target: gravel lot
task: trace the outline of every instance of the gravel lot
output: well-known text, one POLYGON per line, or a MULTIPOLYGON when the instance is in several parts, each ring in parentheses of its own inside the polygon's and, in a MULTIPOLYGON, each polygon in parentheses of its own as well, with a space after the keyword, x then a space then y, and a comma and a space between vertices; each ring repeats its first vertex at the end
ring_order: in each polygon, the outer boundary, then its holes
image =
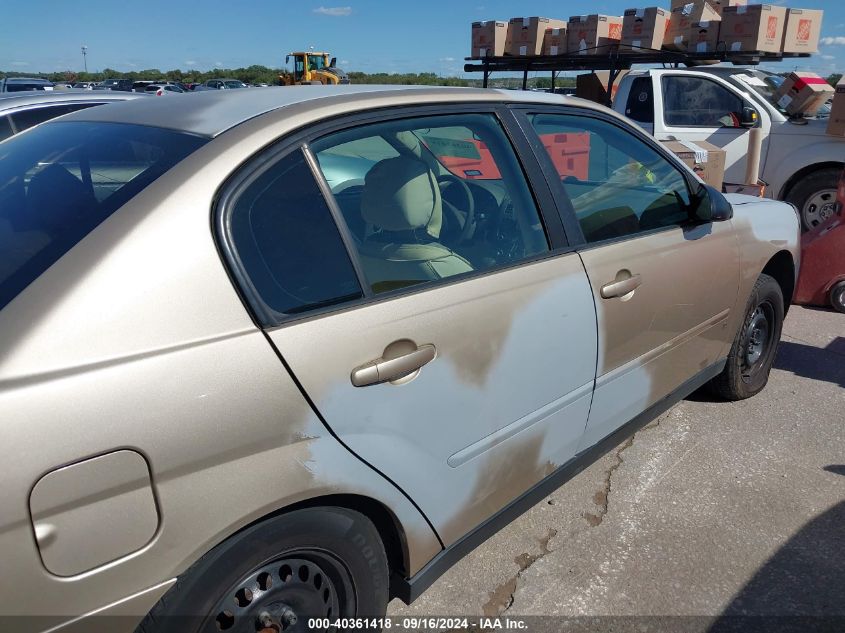
MULTIPOLYGON (((694 394, 591 466, 461 561, 411 607, 392 601, 390 615, 549 616, 581 618, 585 631, 612 616, 621 616, 612 629, 651 630, 667 630, 666 622, 683 623, 683 630, 712 630, 733 619, 719 616, 845 616, 845 314, 793 306, 787 318, 779 354, 767 389, 755 398, 739 403, 714 402, 705 395, 694 394), (654 616, 668 616, 661 626, 654 616)), ((796 630, 808 628, 796 620, 796 630)))

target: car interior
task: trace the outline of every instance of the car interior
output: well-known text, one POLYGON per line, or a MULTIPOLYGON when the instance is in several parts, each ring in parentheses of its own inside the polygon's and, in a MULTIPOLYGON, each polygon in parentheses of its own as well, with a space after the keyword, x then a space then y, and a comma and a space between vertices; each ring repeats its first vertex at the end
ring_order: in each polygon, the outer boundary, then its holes
POLYGON ((357 128, 320 139, 311 145, 358 250, 367 279, 376 293, 516 261, 549 249, 534 202, 509 143, 496 120, 485 115, 457 115, 425 120, 405 120, 357 128))

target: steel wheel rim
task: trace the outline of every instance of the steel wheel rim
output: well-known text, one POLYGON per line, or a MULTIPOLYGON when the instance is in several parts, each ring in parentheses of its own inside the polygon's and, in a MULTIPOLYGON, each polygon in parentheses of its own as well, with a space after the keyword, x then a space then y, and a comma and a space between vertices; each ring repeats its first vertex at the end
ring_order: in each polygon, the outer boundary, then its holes
POLYGON ((838 306, 841 310, 845 305, 845 283, 841 283, 835 287, 831 295, 831 302, 835 307, 838 306))
POLYGON ((806 226, 813 228, 823 223, 835 213, 835 208, 837 189, 824 189, 817 192, 808 199, 803 208, 803 215, 806 226))
POLYGON ((334 619, 348 614, 340 612, 353 595, 351 578, 345 566, 330 553, 313 550, 301 550, 282 555, 252 570, 229 588, 218 601, 201 630, 205 633, 298 633, 313 630, 307 626, 310 618, 334 619))
POLYGON ((750 383, 764 367, 770 354, 774 337, 774 309, 771 303, 767 301, 757 306, 750 314, 746 322, 743 333, 742 344, 741 371, 743 380, 750 383))

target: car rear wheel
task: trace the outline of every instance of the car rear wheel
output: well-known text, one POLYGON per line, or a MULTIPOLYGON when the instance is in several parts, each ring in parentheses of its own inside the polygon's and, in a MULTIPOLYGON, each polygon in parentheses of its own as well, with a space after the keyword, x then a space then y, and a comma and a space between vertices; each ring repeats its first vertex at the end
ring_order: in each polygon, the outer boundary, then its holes
POLYGON ((710 388, 717 395, 727 400, 736 401, 754 396, 762 390, 767 383, 780 339, 784 314, 784 302, 780 285, 771 277, 763 273, 758 279, 751 293, 742 325, 733 343, 723 372, 711 381, 710 388))
POLYGON ((137 633, 194 633, 290 632, 333 629, 311 626, 310 620, 317 618, 332 620, 336 618, 381 617, 385 614, 388 600, 389 580, 387 558, 377 531, 371 521, 359 513, 341 508, 313 508, 296 511, 267 520, 244 530, 212 550, 191 567, 165 595, 139 626, 137 633))
POLYGON ((830 303, 834 309, 845 314, 845 281, 840 281, 831 288, 830 295, 830 303))
POLYGON ((785 200, 795 205, 801 215, 802 225, 802 230, 806 232, 826 222, 836 212, 836 199, 838 182, 841 174, 841 169, 822 169, 811 173, 803 178, 791 188, 785 200))

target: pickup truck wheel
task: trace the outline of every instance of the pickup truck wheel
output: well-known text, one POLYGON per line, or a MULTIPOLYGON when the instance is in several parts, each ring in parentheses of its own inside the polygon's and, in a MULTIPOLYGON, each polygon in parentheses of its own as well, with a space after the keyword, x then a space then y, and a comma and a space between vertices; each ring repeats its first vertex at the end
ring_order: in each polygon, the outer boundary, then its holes
POLYGON ((802 229, 806 232, 823 223, 835 213, 835 209, 838 181, 841 173, 841 169, 820 169, 804 177, 792 187, 786 197, 786 201, 794 204, 800 213, 802 221, 802 229))
POLYGON ((830 303, 834 309, 845 314, 845 281, 841 281, 832 287, 830 293, 830 303))
POLYGON ((314 617, 330 622, 338 618, 381 618, 385 615, 389 594, 389 578, 387 557, 375 526, 362 514, 342 508, 323 507, 298 510, 266 520, 241 531, 206 554, 182 575, 138 626, 136 633, 188 633, 297 632, 333 628, 313 624, 314 617))
POLYGON ((734 401, 748 398, 760 392, 767 383, 780 339, 784 314, 784 303, 781 288, 773 278, 765 274, 761 274, 753 288, 747 305, 745 317, 733 343, 723 372, 711 381, 710 388, 716 395, 727 400, 734 401))

